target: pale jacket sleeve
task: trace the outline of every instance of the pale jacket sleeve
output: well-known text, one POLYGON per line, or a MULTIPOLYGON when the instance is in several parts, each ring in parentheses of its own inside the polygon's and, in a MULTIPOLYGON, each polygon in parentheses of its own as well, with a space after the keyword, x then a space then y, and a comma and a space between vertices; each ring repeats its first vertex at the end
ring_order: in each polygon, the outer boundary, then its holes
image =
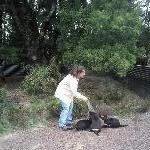
POLYGON ((73 94, 76 98, 84 100, 87 100, 87 98, 77 91, 78 85, 78 81, 77 83, 76 79, 74 79, 70 81, 70 87, 73 94))

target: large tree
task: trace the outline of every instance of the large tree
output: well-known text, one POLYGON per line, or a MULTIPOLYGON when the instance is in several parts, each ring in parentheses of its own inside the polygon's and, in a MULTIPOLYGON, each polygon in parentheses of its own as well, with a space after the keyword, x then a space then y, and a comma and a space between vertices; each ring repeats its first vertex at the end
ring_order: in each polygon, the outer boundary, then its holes
MULTIPOLYGON (((43 59, 44 53, 44 51, 49 50, 53 51, 53 48, 44 48, 47 47, 45 43, 46 37, 49 36, 49 32, 53 32, 52 26, 51 21, 52 23, 52 18, 56 18, 56 4, 57 4, 55 0, 48 1, 48 0, 43 1, 39 0, 39 1, 32 0, 26 1, 28 0, 6 0, 2 3, 1 1, 0 8, 1 6, 1 11, 5 11, 6 12, 12 17, 12 21, 11 24, 13 28, 10 34, 8 35, 13 36, 11 35, 15 33, 13 37, 14 39, 16 35, 16 39, 22 41, 22 47, 23 51, 26 55, 27 60, 35 60, 39 61, 43 59), (18 35, 20 39, 17 38, 18 35), (41 15, 45 15, 44 17, 41 15)), ((17 43, 19 41, 13 41, 17 43)), ((53 45, 50 46, 53 47, 53 45)))
POLYGON ((143 11, 142 15, 143 21, 143 26, 141 35, 139 36, 139 40, 137 44, 138 44, 139 47, 144 47, 146 51, 146 53, 147 57, 150 53, 150 0, 139 0, 138 2, 140 7, 141 7, 143 11))
POLYGON ((105 72, 114 73, 120 76, 125 76, 127 71, 132 67, 133 67, 136 62, 136 58, 144 53, 144 50, 141 48, 137 48, 136 44, 139 36, 141 33, 142 25, 142 21, 140 17, 141 12, 135 4, 134 1, 120 0, 115 0, 111 1, 107 0, 92 0, 89 7, 87 16, 81 11, 78 16, 82 16, 78 19, 80 22, 79 27, 84 29, 83 35, 80 39, 80 41, 73 50, 68 51, 64 57, 64 61, 68 64, 72 62, 80 63, 84 65, 88 68, 95 71, 100 72, 100 71, 105 72))
POLYGON ((25 55, 28 61, 32 61, 35 60, 40 62, 49 61, 54 55, 59 63, 63 55, 69 52, 70 58, 64 59, 69 63, 77 62, 80 58, 80 63, 83 63, 93 69, 114 72, 120 75, 125 75, 126 71, 135 64, 136 57, 143 54, 143 49, 138 49, 136 45, 139 36, 141 32, 142 23, 141 21, 140 12, 134 0, 91 0, 90 3, 85 0, 4 0, 0 2, 0 7, 3 12, 9 16, 9 24, 11 28, 9 36, 9 44, 15 43, 14 46, 21 47, 22 51, 25 55), (101 58, 101 55, 104 56, 102 60, 94 61, 98 58, 101 58), (94 63, 93 66, 90 64, 94 63), (91 62, 87 61, 91 60, 91 62))
MULTIPOLYGON (((0 4, 0 11, 2 12, 6 12, 7 14, 12 20, 13 21, 9 22, 9 26, 12 26, 12 30, 8 33, 11 39, 9 44, 13 42, 15 43, 14 46, 20 46, 28 61, 30 60, 31 61, 35 60, 40 62, 41 61, 48 60, 54 56, 61 56, 61 52, 58 49, 58 43, 57 43, 59 35, 61 34, 60 24, 60 20, 61 20, 63 16, 59 15, 62 9, 63 10, 77 10, 81 8, 85 8, 87 5, 87 1, 85 0, 69 0, 65 1, 61 0, 57 1, 58 0, 3 0, 0 4)), ((0 16, 1 22, 1 26, 2 24, 2 16, 0 16)))

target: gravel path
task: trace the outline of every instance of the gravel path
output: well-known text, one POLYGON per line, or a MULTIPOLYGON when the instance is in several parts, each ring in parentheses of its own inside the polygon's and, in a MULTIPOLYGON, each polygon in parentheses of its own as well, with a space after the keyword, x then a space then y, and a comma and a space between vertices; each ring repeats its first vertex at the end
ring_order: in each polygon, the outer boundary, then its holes
POLYGON ((99 136, 97 136, 93 133, 85 131, 79 132, 73 130, 69 131, 62 131, 58 129, 58 127, 53 125, 49 127, 43 127, 25 130, 23 131, 17 131, 13 133, 0 137, 0 150, 89 150, 143 150, 150 150, 150 112, 131 118, 125 119, 121 119, 121 123, 128 124, 129 126, 121 128, 115 129, 102 129, 102 130, 99 136))

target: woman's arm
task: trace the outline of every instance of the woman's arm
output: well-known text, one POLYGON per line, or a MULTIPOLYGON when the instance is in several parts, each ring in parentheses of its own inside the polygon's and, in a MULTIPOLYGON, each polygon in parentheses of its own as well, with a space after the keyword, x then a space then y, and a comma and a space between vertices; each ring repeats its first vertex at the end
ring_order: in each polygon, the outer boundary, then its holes
POLYGON ((78 85, 78 83, 77 79, 73 78, 74 79, 70 79, 70 88, 74 96, 75 97, 79 99, 86 100, 87 100, 87 98, 77 91, 78 85))

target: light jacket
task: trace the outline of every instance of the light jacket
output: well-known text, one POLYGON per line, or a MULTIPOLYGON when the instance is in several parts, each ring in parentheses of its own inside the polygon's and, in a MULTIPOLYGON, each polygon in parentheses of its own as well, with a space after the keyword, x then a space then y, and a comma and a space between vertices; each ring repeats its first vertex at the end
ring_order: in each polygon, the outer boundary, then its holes
POLYGON ((62 101, 67 103, 72 102, 74 97, 76 97, 76 98, 85 100, 87 98, 78 92, 77 93, 78 83, 79 80, 75 77, 74 77, 70 74, 68 74, 59 84, 55 92, 55 97, 61 100, 62 101))

